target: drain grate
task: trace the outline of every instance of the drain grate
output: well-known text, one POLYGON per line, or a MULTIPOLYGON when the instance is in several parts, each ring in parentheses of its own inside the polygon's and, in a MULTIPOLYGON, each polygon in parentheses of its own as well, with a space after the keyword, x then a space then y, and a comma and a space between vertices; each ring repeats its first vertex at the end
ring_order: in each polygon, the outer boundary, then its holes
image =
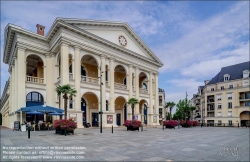
POLYGON ((45 135, 38 135, 41 136, 47 136, 45 135))

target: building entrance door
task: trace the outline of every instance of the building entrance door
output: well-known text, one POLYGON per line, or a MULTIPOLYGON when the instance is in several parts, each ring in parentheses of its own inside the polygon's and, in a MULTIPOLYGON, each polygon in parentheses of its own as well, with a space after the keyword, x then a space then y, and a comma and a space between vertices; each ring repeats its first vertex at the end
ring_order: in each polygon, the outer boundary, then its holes
POLYGON ((92 127, 98 127, 99 125, 98 117, 98 113, 92 113, 92 127))
POLYGON ((116 122, 119 127, 121 124, 120 125, 121 121, 121 114, 116 114, 116 122))
POLYGON ((147 124, 147 107, 144 103, 144 124, 147 124))

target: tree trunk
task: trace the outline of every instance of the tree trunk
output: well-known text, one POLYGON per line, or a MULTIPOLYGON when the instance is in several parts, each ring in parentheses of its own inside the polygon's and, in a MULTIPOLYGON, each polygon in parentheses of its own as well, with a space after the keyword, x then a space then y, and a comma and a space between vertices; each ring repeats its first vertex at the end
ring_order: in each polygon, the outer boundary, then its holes
POLYGON ((134 105, 132 103, 132 120, 134 120, 134 105))
POLYGON ((171 114, 172 108, 170 108, 170 121, 171 119, 171 114))
POLYGON ((64 94, 63 99, 64 97, 64 113, 65 115, 64 114, 66 121, 67 119, 67 102, 68 98, 67 94, 64 94))

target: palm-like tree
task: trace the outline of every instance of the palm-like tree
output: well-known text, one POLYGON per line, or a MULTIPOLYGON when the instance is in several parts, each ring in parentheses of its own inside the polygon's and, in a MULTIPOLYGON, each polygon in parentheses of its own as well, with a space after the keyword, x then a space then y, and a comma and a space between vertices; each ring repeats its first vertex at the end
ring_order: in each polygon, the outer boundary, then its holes
POLYGON ((76 96, 77 91, 68 84, 66 85, 57 85, 56 88, 57 95, 60 97, 62 93, 63 94, 64 104, 64 109, 65 119, 67 119, 67 107, 68 103, 67 105, 68 102, 67 102, 69 98, 70 96, 70 98, 74 96, 76 96))
POLYGON ((173 102, 167 102, 165 106, 165 108, 169 108, 170 114, 170 121, 171 119, 171 113, 172 109, 176 104, 173 102))
POLYGON ((126 103, 129 105, 131 105, 132 111, 132 120, 134 120, 134 109, 135 105, 139 103, 138 99, 134 98, 130 98, 128 102, 126 103))

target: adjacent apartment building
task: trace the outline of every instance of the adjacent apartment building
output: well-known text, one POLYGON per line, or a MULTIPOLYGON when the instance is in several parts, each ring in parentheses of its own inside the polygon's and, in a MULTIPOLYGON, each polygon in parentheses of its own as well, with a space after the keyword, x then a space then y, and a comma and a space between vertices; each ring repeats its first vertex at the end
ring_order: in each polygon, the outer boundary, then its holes
MULTIPOLYGON (((163 91, 158 89, 158 82, 159 68, 164 65, 127 23, 121 22, 101 21, 58 18, 54 21, 46 36, 44 34, 45 27, 37 24, 37 33, 34 33, 15 25, 9 24, 5 27, 4 44, 4 53, 3 62, 9 66, 10 77, 6 84, 1 100, 1 113, 3 117, 3 126, 12 127, 14 121, 34 121, 34 115, 26 115, 24 112, 20 113, 15 113, 19 108, 37 105, 46 105, 58 108, 63 108, 63 102, 62 98, 58 97, 55 91, 56 85, 62 85, 69 84, 77 90, 76 96, 69 99, 68 108, 68 118, 72 116, 76 117, 79 128, 84 127, 85 123, 89 123, 93 126, 99 126, 99 119, 100 105, 102 102, 103 118, 102 122, 104 127, 118 126, 123 124, 126 119, 132 119, 131 107, 126 104, 129 98, 137 98, 139 102, 135 109, 135 116, 144 123, 150 125, 159 124, 159 103, 162 107, 164 100, 163 91), (100 95, 100 78, 102 83, 102 91, 100 95)), ((38 120, 53 120, 40 115, 38 120)))
POLYGON ((227 125, 240 124, 240 126, 244 126, 246 121, 250 121, 250 77, 249 73, 250 65, 250 61, 246 62, 221 68, 221 70, 215 77, 210 80, 206 80, 204 86, 198 86, 198 93, 193 95, 192 101, 196 108, 193 113, 194 119, 200 122, 207 123, 211 125, 227 125))

